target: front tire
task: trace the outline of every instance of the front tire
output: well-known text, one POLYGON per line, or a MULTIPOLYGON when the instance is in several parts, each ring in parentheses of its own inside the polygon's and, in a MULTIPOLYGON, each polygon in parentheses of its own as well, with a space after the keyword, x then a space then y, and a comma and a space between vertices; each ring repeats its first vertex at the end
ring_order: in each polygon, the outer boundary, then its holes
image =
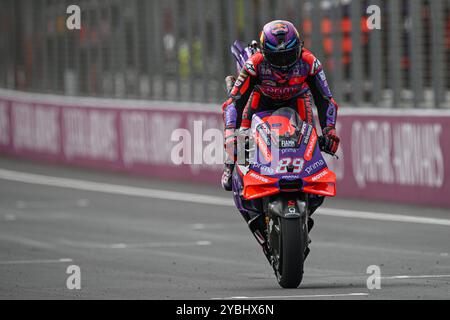
POLYGON ((280 218, 280 249, 279 253, 280 253, 279 269, 277 275, 278 282, 282 288, 297 288, 301 283, 303 276, 305 244, 304 224, 301 224, 301 219, 288 219, 280 218))

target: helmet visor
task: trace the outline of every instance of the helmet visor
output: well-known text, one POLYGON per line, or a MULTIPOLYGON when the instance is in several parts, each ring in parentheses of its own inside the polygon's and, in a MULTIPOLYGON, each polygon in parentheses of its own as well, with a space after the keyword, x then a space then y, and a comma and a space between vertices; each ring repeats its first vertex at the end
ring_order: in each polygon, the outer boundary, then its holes
POLYGON ((291 49, 275 52, 267 50, 264 50, 264 55, 268 62, 272 65, 276 67, 289 67, 293 65, 293 64, 297 62, 299 55, 299 47, 296 47, 291 49))

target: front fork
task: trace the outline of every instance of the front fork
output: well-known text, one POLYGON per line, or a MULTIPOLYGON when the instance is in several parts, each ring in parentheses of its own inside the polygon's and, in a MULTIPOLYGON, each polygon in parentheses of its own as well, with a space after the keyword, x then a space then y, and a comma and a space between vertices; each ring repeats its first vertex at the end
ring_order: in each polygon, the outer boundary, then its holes
MULTIPOLYGON (((263 199, 263 210, 264 214, 260 214, 247 221, 250 229, 257 241, 262 247, 268 261, 273 265, 274 259, 273 244, 270 242, 277 238, 277 234, 279 230, 280 219, 299 219, 299 227, 301 227, 305 224, 308 231, 305 235, 305 243, 309 245, 309 226, 308 222, 309 214, 309 198, 307 194, 280 193, 280 194, 263 199)), ((309 252, 309 249, 307 246, 305 253, 306 256, 309 252)))

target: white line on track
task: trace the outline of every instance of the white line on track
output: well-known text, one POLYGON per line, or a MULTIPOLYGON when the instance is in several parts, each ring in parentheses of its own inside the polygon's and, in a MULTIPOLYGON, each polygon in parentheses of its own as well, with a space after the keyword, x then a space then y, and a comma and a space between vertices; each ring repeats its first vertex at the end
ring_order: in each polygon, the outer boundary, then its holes
POLYGON ((418 279, 437 278, 450 278, 450 274, 446 275, 403 275, 393 276, 379 277, 384 280, 385 279, 418 279))
POLYGON ((52 244, 40 241, 17 235, 1 234, 0 235, 0 240, 4 241, 9 242, 17 243, 24 246, 29 246, 29 247, 45 249, 50 249, 54 247, 54 245, 52 244))
POLYGON ((116 243, 112 244, 98 243, 88 242, 74 241, 66 239, 61 239, 59 242, 60 244, 69 246, 82 248, 101 249, 126 249, 130 248, 133 249, 156 248, 182 247, 197 246, 207 246, 211 245, 211 241, 202 240, 191 242, 160 242, 138 243, 116 243))
POLYGON ((395 254, 408 255, 429 256, 446 258, 450 255, 446 252, 438 252, 426 250, 412 250, 403 248, 381 247, 374 244, 372 245, 364 245, 351 242, 324 241, 314 241, 313 244, 314 247, 331 249, 332 248, 339 248, 339 250, 343 250, 347 249, 352 251, 357 250, 364 251, 367 255, 370 252, 379 252, 395 254))
POLYGON ((212 300, 220 300, 241 299, 279 299, 300 298, 313 298, 334 297, 341 297, 362 296, 367 296, 370 294, 366 293, 344 293, 342 294, 328 294, 306 295, 292 295, 286 296, 282 295, 278 296, 251 296, 253 297, 243 296, 228 297, 222 298, 212 298, 212 300))
MULTIPOLYGON (((226 206, 234 206, 232 199, 208 195, 145 188, 128 186, 74 179, 56 177, 29 173, 0 169, 0 179, 25 183, 81 190, 123 195, 186 202, 200 204, 226 206)), ((363 211, 328 208, 320 208, 317 214, 336 217, 365 219, 383 221, 404 222, 422 224, 446 226, 450 226, 450 219, 443 219, 422 217, 363 211)))
POLYGON ((36 260, 20 260, 12 261, 14 260, 8 261, 0 261, 0 265, 5 265, 24 264, 43 264, 60 263, 64 263, 73 262, 73 260, 69 258, 62 258, 60 259, 50 259, 44 260, 40 259, 36 260))
POLYGON ((336 217, 351 218, 356 218, 372 220, 377 220, 399 222, 405 222, 423 224, 430 224, 435 225, 450 226, 450 220, 446 219, 442 219, 422 217, 402 215, 383 213, 351 210, 347 210, 330 208, 320 208, 317 214, 332 216, 336 217))
POLYGON ((232 199, 207 195, 170 191, 144 188, 113 184, 74 179, 64 178, 42 175, 15 171, 0 169, 0 179, 25 183, 75 189, 81 190, 123 195, 170 200, 203 204, 229 206, 233 205, 232 199))
POLYGON ((16 215, 11 213, 6 213, 8 214, 4 214, 4 220, 7 221, 15 221, 17 220, 17 216, 16 215))

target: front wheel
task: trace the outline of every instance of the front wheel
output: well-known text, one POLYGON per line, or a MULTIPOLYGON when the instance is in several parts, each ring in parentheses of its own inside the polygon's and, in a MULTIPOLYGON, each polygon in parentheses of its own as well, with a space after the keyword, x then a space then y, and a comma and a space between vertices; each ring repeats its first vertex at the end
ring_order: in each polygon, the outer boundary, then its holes
POLYGON ((287 219, 281 218, 280 224, 279 251, 279 260, 277 276, 278 283, 284 288, 297 288, 300 284, 303 277, 304 259, 305 245, 306 247, 304 224, 302 224, 300 219, 287 219))

